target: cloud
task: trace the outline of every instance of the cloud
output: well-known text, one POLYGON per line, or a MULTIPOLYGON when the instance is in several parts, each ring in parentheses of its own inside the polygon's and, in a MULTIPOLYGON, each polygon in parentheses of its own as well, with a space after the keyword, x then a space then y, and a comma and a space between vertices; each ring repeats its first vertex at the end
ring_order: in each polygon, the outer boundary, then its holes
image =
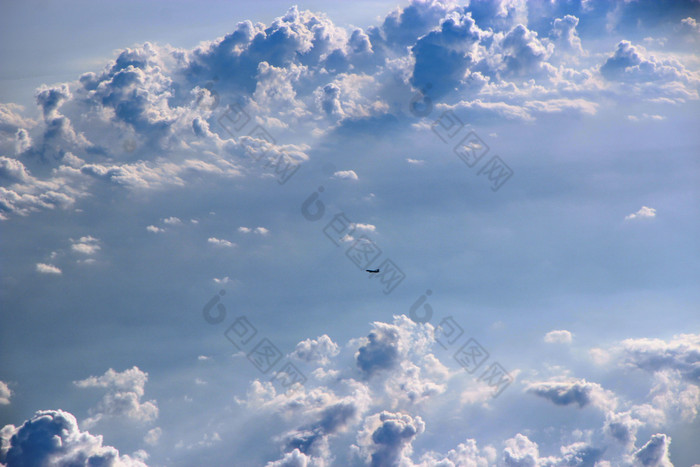
POLYGON ((81 237, 77 240, 71 239, 72 244, 71 249, 76 252, 86 255, 92 255, 100 250, 99 241, 97 238, 88 235, 81 237))
POLYGON ((652 373, 664 370, 678 370, 684 379, 695 384, 700 383, 700 334, 679 334, 668 340, 643 338, 639 339, 626 339, 613 349, 619 356, 623 365, 644 370, 652 373))
POLYGON ((573 404, 577 404, 581 409, 589 404, 601 409, 608 410, 614 409, 617 404, 617 400, 613 393, 602 388, 601 384, 586 381, 585 379, 570 379, 563 381, 550 381, 532 382, 525 387, 526 391, 549 400, 555 404, 564 406, 573 404))
POLYGON ((37 411, 34 416, 16 428, 12 425, 7 425, 1 430, 2 440, 0 454, 0 463, 9 467, 41 465, 107 465, 117 467, 147 467, 140 460, 124 455, 120 455, 118 450, 110 446, 102 446, 102 436, 95 436, 86 431, 81 431, 73 414, 60 410, 37 411))
POLYGON ((547 333, 544 337, 544 341, 547 343, 572 343, 572 335, 570 331, 564 330, 554 330, 547 333))
POLYGON ((553 47, 548 47, 539 40, 537 32, 528 30, 524 25, 518 24, 504 36, 500 44, 500 51, 503 57, 504 65, 502 70, 506 76, 517 77, 528 77, 544 73, 549 69, 545 66, 545 62, 553 52, 553 47))
POLYGON ((338 179, 345 180, 358 180, 358 175, 352 170, 347 170, 345 171, 336 171, 333 175, 333 177, 338 179))
POLYGON ((146 229, 147 231, 153 233, 161 233, 165 231, 163 228, 158 227, 154 225, 150 225, 146 227, 146 229))
POLYGON ((371 375, 378 371, 394 368, 398 363, 402 350, 400 347, 400 333, 397 327, 384 323, 376 322, 374 325, 375 329, 370 332, 366 340, 366 344, 360 347, 355 355, 357 366, 368 375, 371 375))
POLYGON ((351 226, 353 229, 364 232, 375 232, 376 230, 376 226, 372 224, 353 223, 351 226))
POLYGON ((332 357, 336 356, 339 352, 338 345, 331 340, 329 336, 323 335, 315 339, 307 339, 298 343, 291 355, 292 356, 302 361, 316 363, 320 365, 327 365, 332 357))
POLYGON ((12 391, 11 391, 8 386, 6 382, 0 381, 0 405, 9 405, 10 403, 10 399, 12 395, 12 391))
POLYGON ((533 442, 526 436, 519 433, 515 437, 510 439, 505 442, 504 457, 503 456, 504 464, 509 467, 525 467, 530 466, 534 467, 539 465, 539 451, 537 443, 533 442))
POLYGON ((630 214, 625 217, 625 220, 643 219, 648 218, 654 218, 656 215, 656 209, 647 207, 648 206, 644 206, 637 211, 637 212, 630 214))
POLYGON ((422 165, 426 162, 424 160, 420 160, 409 158, 406 159, 406 160, 409 164, 414 165, 422 165))
POLYGON ((37 272, 44 274, 53 274, 58 275, 62 274, 62 270, 57 267, 53 265, 49 264, 42 263, 38 263, 37 262, 36 267, 37 272))
POLYGON ((211 237, 207 239, 208 243, 209 243, 219 247, 226 247, 228 248, 236 246, 236 244, 224 239, 220 239, 215 237, 211 237))
POLYGON ((641 93, 647 93, 647 98, 654 97, 662 97, 673 98, 679 101, 692 100, 698 99, 698 87, 700 83, 700 78, 696 72, 688 70, 682 63, 675 58, 658 58, 647 53, 645 49, 626 40, 622 40, 618 44, 616 50, 600 67, 600 73, 608 81, 628 84, 641 93))
POLYGON ((584 51, 576 29, 579 23, 579 18, 572 15, 566 15, 562 18, 557 18, 554 20, 550 34, 551 39, 556 46, 555 50, 558 52, 561 51, 574 56, 579 56, 584 55, 584 51))
POLYGON ((149 445, 157 445, 162 434, 162 430, 159 426, 154 428, 149 430, 146 434, 144 438, 144 442, 149 445))
POLYGON ((85 426, 89 427, 94 425, 105 417, 119 417, 138 422, 150 422, 158 418, 158 408, 155 400, 141 402, 141 399, 144 395, 144 388, 148 378, 148 373, 142 371, 135 366, 122 372, 117 372, 110 368, 105 374, 98 377, 92 376, 83 380, 73 381, 78 388, 105 388, 107 392, 97 406, 89 411, 91 417, 84 421, 85 426))
POLYGON ((672 467, 673 465, 670 460, 670 456, 669 449, 671 441, 670 437, 664 434, 654 434, 651 438, 644 446, 634 453, 634 458, 641 465, 645 467, 672 467))
POLYGON ((242 226, 238 228, 238 231, 245 234, 249 234, 251 233, 260 235, 264 236, 269 234, 269 229, 262 227, 251 228, 243 226, 242 226))
POLYGON ((425 424, 420 416, 413 416, 406 414, 384 411, 370 416, 365 419, 362 430, 358 433, 356 446, 359 456, 369 465, 375 466, 398 465, 412 465, 410 458, 412 451, 411 441, 425 430, 425 424))
POLYGON ((411 51, 415 61, 411 78, 411 84, 417 89, 423 90, 425 95, 441 97, 454 89, 464 80, 468 69, 475 60, 477 45, 485 33, 478 28, 470 13, 465 11, 451 11, 441 22, 439 27, 417 40, 411 51))
POLYGON ((166 224, 171 225, 178 225, 182 224, 182 222, 179 218, 172 216, 164 219, 163 218, 163 222, 166 224))
POLYGON ((627 116, 628 120, 633 121, 631 122, 650 121, 661 121, 665 120, 665 116, 644 113, 640 115, 642 116, 629 115, 627 116))

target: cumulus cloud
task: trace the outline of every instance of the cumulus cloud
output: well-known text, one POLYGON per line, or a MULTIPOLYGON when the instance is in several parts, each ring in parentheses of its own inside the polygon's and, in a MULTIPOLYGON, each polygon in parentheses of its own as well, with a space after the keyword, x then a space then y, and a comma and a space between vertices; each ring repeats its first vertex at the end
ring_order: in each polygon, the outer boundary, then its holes
POLYGON ((158 416, 158 408, 155 400, 147 401, 141 400, 145 392, 144 388, 148 378, 148 374, 135 366, 122 372, 117 372, 110 368, 105 374, 97 377, 91 376, 83 380, 73 381, 78 388, 103 388, 108 390, 97 406, 89 411, 91 417, 84 421, 85 426, 89 427, 94 425, 105 417, 119 417, 139 422, 149 422, 155 420, 158 416))
POLYGON ((166 224, 171 225, 178 225, 182 224, 182 222, 179 218, 172 216, 164 219, 163 218, 163 222, 166 224))
POLYGON ((0 463, 9 467, 16 467, 32 465, 65 465, 78 466, 107 465, 117 467, 147 467, 141 460, 124 455, 120 455, 118 450, 110 446, 103 446, 102 436, 95 436, 86 431, 81 431, 73 414, 60 410, 37 411, 34 416, 18 427, 7 425, 0 431, 3 440, 0 450, 0 463))
POLYGON ((158 227, 154 225, 150 225, 146 227, 146 229, 147 231, 153 233, 161 233, 165 231, 163 228, 158 227))
POLYGON ((322 365, 327 365, 332 357, 336 356, 339 352, 338 345, 331 340, 329 336, 323 335, 315 339, 307 339, 298 343, 291 355, 296 358, 302 361, 316 363, 322 365))
POLYGON ((420 416, 412 416, 407 414, 384 411, 370 416, 365 419, 362 429, 358 434, 356 447, 359 455, 368 465, 376 466, 395 465, 411 465, 412 441, 425 430, 425 424, 420 416))
POLYGON ((686 380, 696 384, 700 383, 700 334, 679 334, 668 340, 643 338, 639 339, 626 339, 613 349, 621 358, 623 364, 629 367, 641 369, 650 372, 656 372, 664 370, 677 370, 686 380))
POLYGON ((547 333, 544 337, 544 341, 548 343, 572 343, 572 335, 570 331, 564 330, 554 330, 547 333))
POLYGON ((81 237, 77 240, 70 239, 72 243, 71 248, 74 251, 84 255, 92 255, 100 250, 99 240, 96 238, 88 235, 81 237))
POLYGON ((656 215, 656 209, 647 207, 648 206, 642 206, 637 212, 630 214, 625 217, 625 220, 643 219, 648 218, 654 218, 656 215))
POLYGON ((622 40, 618 44, 614 52, 600 67, 600 73, 607 80, 613 82, 621 82, 633 86, 640 92, 646 93, 650 97, 661 97, 670 98, 681 101, 698 99, 698 87, 700 83, 700 78, 697 73, 689 70, 679 61, 674 58, 657 58, 638 45, 633 45, 630 41, 622 40))

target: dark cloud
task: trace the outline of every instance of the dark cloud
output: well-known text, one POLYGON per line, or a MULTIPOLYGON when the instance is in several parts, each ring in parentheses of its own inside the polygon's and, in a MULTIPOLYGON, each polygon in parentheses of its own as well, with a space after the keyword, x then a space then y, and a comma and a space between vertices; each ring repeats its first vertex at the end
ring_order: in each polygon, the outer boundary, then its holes
POLYGON ((688 381, 696 384, 700 383, 700 334, 681 334, 668 341, 657 339, 628 339, 623 341, 617 349, 621 352, 622 361, 626 365, 651 372, 656 372, 668 369, 677 370, 688 381))
POLYGON ((672 467, 673 465, 670 460, 669 455, 669 449, 671 441, 670 437, 664 434, 654 434, 651 438, 644 446, 634 453, 634 457, 643 467, 672 467))
POLYGON ((369 333, 366 344, 360 347, 355 355, 357 365, 364 373, 370 376, 378 371, 388 369, 394 368, 397 364, 399 360, 399 333, 397 329, 389 326, 380 326, 369 333))
POLYGON ((121 456, 115 448, 102 445, 102 437, 93 435, 86 431, 81 431, 73 414, 59 410, 37 411, 31 419, 26 421, 18 428, 8 425, 2 429, 3 443, 0 452, 0 462, 9 467, 47 466, 45 465, 68 466, 145 467, 145 464, 128 456, 121 456))
POLYGON ((613 394, 603 389, 599 384, 583 380, 555 381, 547 381, 531 383, 527 386, 526 391, 549 400, 557 405, 567 405, 576 404, 581 408, 591 404, 595 405, 602 408, 610 407, 614 407, 615 403, 613 394))
POLYGON ((364 429, 358 437, 358 445, 369 465, 376 467, 410 464, 411 443, 417 435, 421 434, 425 429, 425 425, 420 416, 413 417, 407 414, 384 411, 366 418, 364 429))
POLYGON ((454 11, 441 22, 439 28, 421 37, 411 49, 415 60, 411 83, 415 88, 423 90, 424 95, 439 97, 454 89, 464 80, 468 68, 473 61, 474 45, 478 43, 484 33, 478 28, 470 13, 464 11, 460 12, 454 11))

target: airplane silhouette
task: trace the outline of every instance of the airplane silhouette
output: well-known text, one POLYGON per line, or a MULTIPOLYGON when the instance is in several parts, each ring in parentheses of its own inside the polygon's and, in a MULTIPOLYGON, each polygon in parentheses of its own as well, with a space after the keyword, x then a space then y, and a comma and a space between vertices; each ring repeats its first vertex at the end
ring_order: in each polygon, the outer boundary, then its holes
POLYGON ((371 273, 379 273, 380 270, 378 269, 372 269, 374 270, 367 269, 366 272, 371 273))

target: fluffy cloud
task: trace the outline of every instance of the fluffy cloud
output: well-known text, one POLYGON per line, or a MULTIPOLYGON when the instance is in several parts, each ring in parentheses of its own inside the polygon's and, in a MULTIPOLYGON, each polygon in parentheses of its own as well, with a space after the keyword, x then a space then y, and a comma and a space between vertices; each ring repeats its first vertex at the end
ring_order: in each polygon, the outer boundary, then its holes
POLYGON ((0 463, 9 467, 17 467, 31 465, 55 465, 88 466, 101 465, 117 467, 146 467, 144 463, 137 459, 124 455, 120 455, 117 449, 102 445, 102 436, 95 436, 86 431, 81 431, 73 414, 59 410, 37 411, 39 412, 20 426, 6 425, 0 432, 2 440, 0 451, 0 463))
POLYGON ((338 179, 345 180, 358 180, 358 175, 352 170, 347 170, 345 171, 338 171, 333 174, 333 177, 338 179))
POLYGON ((148 378, 148 373, 142 371, 135 366, 122 372, 117 372, 110 368, 105 374, 98 377, 92 376, 83 380, 73 381, 78 388, 105 388, 107 392, 97 406, 90 410, 91 417, 84 421, 85 427, 90 427, 106 417, 119 417, 140 422, 149 422, 155 420, 158 416, 158 409, 156 401, 140 401, 145 392, 144 388, 148 378))
POLYGON ((10 404, 10 399, 12 395, 12 391, 11 391, 8 386, 6 382, 0 381, 0 405, 6 405, 10 404))
POLYGON ((396 465, 411 465, 410 455, 412 454, 412 441, 425 430, 425 425, 420 416, 413 417, 407 414, 384 411, 370 416, 365 419, 362 429, 358 434, 356 446, 360 457, 369 465, 375 466, 396 465))
POLYGON ((632 220, 637 219, 652 218, 656 216, 656 209, 647 207, 648 206, 642 206, 637 212, 630 214, 625 217, 625 220, 632 220))
POLYGON ((629 367, 638 368, 650 372, 657 372, 663 370, 677 370, 686 380, 695 384, 700 383, 700 334, 680 334, 668 341, 644 338, 640 339, 627 339, 623 341, 614 350, 619 354, 623 364, 629 367))
POLYGON ((698 88, 700 84, 700 78, 697 73, 689 70, 675 58, 661 59, 647 53, 645 49, 626 40, 621 40, 614 52, 600 67, 600 72, 606 80, 620 82, 635 86, 640 92, 653 93, 653 97, 661 97, 674 98, 679 100, 698 99, 698 88))
POLYGON ((72 243, 71 248, 74 251, 86 255, 92 255, 100 250, 99 241, 97 238, 88 235, 81 237, 77 240, 71 240, 72 243))
POLYGON ((547 333, 544 337, 544 341, 548 343, 572 343, 572 335, 570 331, 564 330, 554 330, 547 333))
POLYGON ((339 353, 338 345, 331 340, 329 336, 323 335, 315 339, 307 339, 298 343, 295 349, 292 353, 292 356, 302 361, 309 362, 313 362, 323 366, 329 363, 330 359, 339 353))

